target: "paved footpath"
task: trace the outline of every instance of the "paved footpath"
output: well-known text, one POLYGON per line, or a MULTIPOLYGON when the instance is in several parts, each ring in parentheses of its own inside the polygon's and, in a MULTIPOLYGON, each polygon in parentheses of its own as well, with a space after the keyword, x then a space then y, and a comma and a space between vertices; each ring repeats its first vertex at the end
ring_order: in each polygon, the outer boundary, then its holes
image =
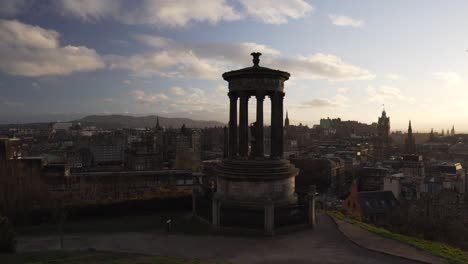
POLYGON ((384 252, 393 255, 415 260, 426 263, 443 264, 449 264, 447 260, 434 256, 428 253, 406 244, 401 243, 394 240, 388 239, 373 233, 364 230, 359 227, 335 218, 334 219, 337 224, 338 228, 344 235, 357 244, 368 249, 379 252, 384 252))
MULTIPOLYGON (((159 232, 150 232, 102 234, 89 234, 65 236, 64 244, 65 248, 71 250, 93 248, 100 250, 136 253, 142 254, 216 260, 242 264, 251 264, 315 263, 421 263, 371 251, 356 245, 343 236, 332 219, 328 215, 318 214, 318 228, 299 231, 294 233, 269 237, 248 237, 216 236, 212 235, 204 236, 194 236, 174 234, 169 235, 159 232)), ((18 242, 18 251, 28 251, 54 249, 58 249, 58 241, 56 237, 46 236, 34 236, 30 237, 19 237, 18 242)))

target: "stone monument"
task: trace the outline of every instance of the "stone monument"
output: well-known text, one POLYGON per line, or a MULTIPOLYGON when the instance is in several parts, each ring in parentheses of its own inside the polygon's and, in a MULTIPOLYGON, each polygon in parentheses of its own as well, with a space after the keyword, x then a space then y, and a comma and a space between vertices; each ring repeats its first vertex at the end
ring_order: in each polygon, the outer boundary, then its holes
POLYGON ((287 160, 283 158, 283 110, 284 84, 290 77, 290 73, 259 66, 261 53, 253 52, 253 66, 238 70, 227 72, 222 75, 229 85, 230 110, 228 132, 229 137, 227 157, 216 168, 217 181, 215 193, 212 200, 212 224, 215 229, 224 226, 240 226, 262 228, 266 234, 273 234, 276 222, 288 222, 288 215, 294 214, 293 210, 297 210, 297 196, 295 192, 295 178, 298 174, 298 170, 287 160), (264 152, 264 111, 263 107, 265 98, 271 98, 271 152, 268 157, 264 152), (248 115, 248 102, 251 97, 256 98, 256 120, 249 128, 248 115), (249 129, 252 134, 251 142, 249 140, 249 129), (238 122, 238 100, 239 102, 239 125, 238 122))

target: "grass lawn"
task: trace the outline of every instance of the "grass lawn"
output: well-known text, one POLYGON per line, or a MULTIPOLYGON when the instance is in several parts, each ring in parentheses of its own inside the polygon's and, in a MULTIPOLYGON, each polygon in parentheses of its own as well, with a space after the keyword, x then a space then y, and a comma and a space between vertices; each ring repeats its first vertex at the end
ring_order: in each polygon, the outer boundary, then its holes
MULTIPOLYGON (((132 216, 113 217, 107 218, 89 219, 77 221, 66 221, 64 225, 64 234, 94 233, 130 232, 158 230, 166 230, 166 219, 172 219, 172 232, 190 234, 208 234, 211 230, 209 225, 199 219, 194 217, 188 212, 166 212, 156 214, 132 216)), ((42 225, 26 226, 17 226, 15 232, 19 235, 53 235, 58 233, 56 224, 43 224, 42 225)))
POLYGON ((408 244, 417 248, 428 252, 434 255, 442 257, 448 259, 451 263, 455 263, 464 264, 468 263, 468 253, 461 250, 457 248, 449 246, 443 243, 430 241, 425 240, 413 237, 391 232, 385 229, 381 228, 368 224, 362 222, 348 217, 344 215, 341 212, 333 211, 327 213, 339 219, 358 226, 365 230, 372 232, 384 237, 402 242, 408 244))
POLYGON ((220 262, 204 261, 196 259, 187 259, 171 257, 166 257, 160 256, 160 257, 130 254, 106 252, 80 251, 41 251, 39 252, 34 252, 8 255, 4 254, 0 254, 0 263, 5 264, 17 264, 21 263, 28 264, 57 264, 61 263, 72 264, 134 264, 136 263, 141 264, 209 264, 222 263, 220 262))

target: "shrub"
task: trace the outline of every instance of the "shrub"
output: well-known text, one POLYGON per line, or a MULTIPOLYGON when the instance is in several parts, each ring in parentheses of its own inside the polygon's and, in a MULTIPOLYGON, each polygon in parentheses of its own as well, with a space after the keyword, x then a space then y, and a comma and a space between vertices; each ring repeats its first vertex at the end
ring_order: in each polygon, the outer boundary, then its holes
POLYGON ((0 216, 0 253, 11 253, 15 252, 15 246, 16 242, 15 239, 15 235, 13 227, 7 217, 4 217, 0 216))

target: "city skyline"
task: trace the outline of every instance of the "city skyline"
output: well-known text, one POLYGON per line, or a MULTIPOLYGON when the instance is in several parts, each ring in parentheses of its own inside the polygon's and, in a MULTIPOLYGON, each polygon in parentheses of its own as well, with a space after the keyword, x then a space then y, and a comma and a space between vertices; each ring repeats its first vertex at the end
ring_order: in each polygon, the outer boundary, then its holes
MULTIPOLYGON (((463 1, 452 1, 442 4, 436 1, 426 1, 379 3, 364 1, 360 6, 338 1, 279 1, 266 10, 258 8, 262 1, 214 1, 2 1, 0 11, 0 53, 4 59, 0 64, 0 118, 53 113, 76 114, 106 114, 157 115, 219 121, 226 122, 228 118, 227 87, 221 76, 224 71, 252 65, 250 53, 254 51, 263 52, 260 65, 276 69, 283 69, 291 74, 291 79, 285 83, 287 98, 284 102, 292 124, 318 124, 320 119, 329 117, 371 123, 376 122, 384 104, 390 119, 391 130, 406 130, 410 119, 415 132, 429 132, 432 127, 436 133, 454 127, 457 132, 468 132, 468 122, 464 121, 468 110, 463 101, 468 99, 465 90, 468 65, 468 39, 463 28, 468 19, 463 13, 468 4, 463 1)), ((254 120, 254 111, 249 120, 254 120)))

